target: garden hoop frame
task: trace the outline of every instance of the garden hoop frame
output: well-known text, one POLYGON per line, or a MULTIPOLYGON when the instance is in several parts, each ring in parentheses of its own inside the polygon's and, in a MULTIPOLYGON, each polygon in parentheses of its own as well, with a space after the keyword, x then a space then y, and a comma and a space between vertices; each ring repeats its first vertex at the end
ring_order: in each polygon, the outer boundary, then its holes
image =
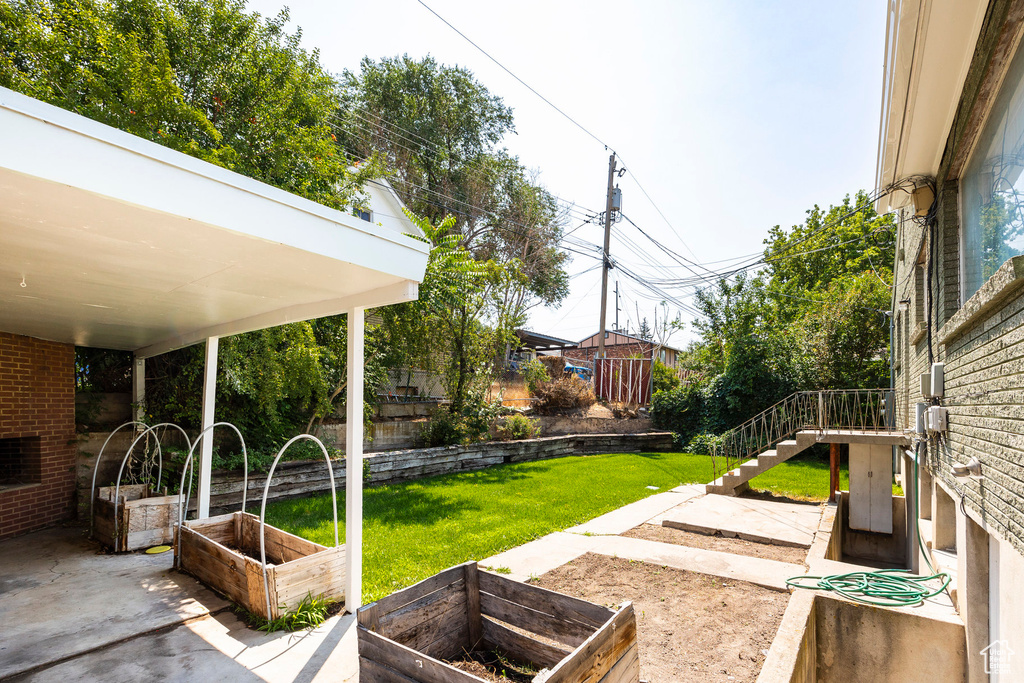
POLYGON ((331 487, 335 543, 335 549, 339 546, 336 490, 333 469, 328 451, 320 439, 310 434, 300 434, 289 440, 281 449, 276 456, 269 471, 266 479, 261 507, 260 522, 260 542, 261 564, 268 619, 272 613, 271 609, 265 550, 265 512, 270 483, 279 460, 288 448, 298 440, 312 440, 318 445, 326 460, 331 487))

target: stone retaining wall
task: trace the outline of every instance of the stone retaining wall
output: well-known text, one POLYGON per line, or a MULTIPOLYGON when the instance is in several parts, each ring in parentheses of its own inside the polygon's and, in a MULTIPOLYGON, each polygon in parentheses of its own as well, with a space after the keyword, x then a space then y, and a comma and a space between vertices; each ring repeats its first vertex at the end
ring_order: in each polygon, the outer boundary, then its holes
MULTIPOLYGON (((499 464, 531 461, 586 454, 656 452, 673 450, 673 440, 670 431, 638 434, 592 434, 546 437, 528 440, 382 452, 365 455, 365 459, 369 464, 369 484, 387 484, 454 472, 476 470, 499 464)), ((271 484, 268 500, 281 500, 329 491, 329 477, 325 461, 290 461, 279 464, 271 484)), ((211 508, 216 512, 229 510, 239 505, 242 486, 242 473, 217 471, 214 475, 211 491, 211 508)), ((249 479, 248 501, 259 504, 266 478, 264 474, 252 474, 249 479)), ((340 459, 332 462, 336 488, 341 493, 345 485, 345 461, 340 459)))

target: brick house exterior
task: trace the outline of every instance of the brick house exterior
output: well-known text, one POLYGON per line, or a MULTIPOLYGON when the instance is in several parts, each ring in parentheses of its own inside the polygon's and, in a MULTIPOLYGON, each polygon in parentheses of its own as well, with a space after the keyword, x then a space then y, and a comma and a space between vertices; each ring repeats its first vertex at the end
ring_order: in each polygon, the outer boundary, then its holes
POLYGON ((74 350, 73 345, 0 332, 0 539, 52 524, 72 516, 75 483, 74 350))
MULTIPOLYGON (((920 436, 914 450, 903 453, 905 489, 919 512, 917 520, 923 543, 955 559, 956 602, 966 627, 969 680, 990 680, 981 653, 990 642, 1005 640, 1016 652, 1024 652, 1024 600, 1018 590, 1024 578, 1024 256, 1012 256, 1019 248, 988 249, 988 262, 982 265, 985 218, 984 211, 1021 177, 1018 129, 1024 125, 1018 103, 1024 91, 1022 37, 1024 33, 1024 1, 984 0, 932 9, 928 27, 907 32, 918 44, 901 48, 894 42, 887 50, 887 74, 912 61, 908 55, 916 50, 919 59, 904 77, 912 86, 894 83, 882 107, 894 110, 888 132, 883 116, 877 187, 908 179, 917 187, 914 193, 895 191, 882 200, 890 208, 900 207, 893 284, 893 358, 897 427, 914 430, 917 404, 940 405, 948 411, 948 430, 920 436), (930 372, 932 363, 944 363, 944 393, 939 399, 923 395, 921 376, 930 372), (980 461, 981 477, 954 476, 952 465, 965 465, 972 457, 980 461), (929 127, 926 116, 948 124, 929 127), (916 488, 912 476, 916 459, 919 472, 916 488), (961 59, 962 70, 950 62, 951 55, 961 59), (929 39, 942 49, 929 54, 929 39), (999 137, 1012 131, 1000 151, 999 137), (961 33, 968 34, 961 44, 952 39, 961 33), (912 116, 919 116, 912 127, 905 122, 912 116), (921 161, 934 158, 933 167, 921 161)), ((918 22, 913 3, 902 2, 889 22, 918 22)), ((1024 662, 1015 662, 1013 673, 1020 675, 1024 662)), ((991 680, 1021 680, 993 675, 991 680)))
MULTIPOLYGON (((656 343, 639 337, 619 332, 606 331, 605 348, 607 358, 651 358, 656 343)), ((581 341, 576 348, 564 350, 563 355, 567 358, 590 362, 595 358, 598 350, 599 334, 595 334, 581 341)), ((670 367, 675 367, 677 360, 677 350, 663 345, 660 351, 659 358, 670 367)))

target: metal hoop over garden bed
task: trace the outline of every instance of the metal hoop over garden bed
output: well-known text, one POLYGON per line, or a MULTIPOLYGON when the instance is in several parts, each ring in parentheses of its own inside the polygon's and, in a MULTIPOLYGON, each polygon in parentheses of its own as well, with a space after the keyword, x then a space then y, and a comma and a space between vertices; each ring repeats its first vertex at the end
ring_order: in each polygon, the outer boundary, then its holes
POLYGON ((269 619, 277 618, 281 613, 295 608, 308 595, 320 596, 328 600, 342 600, 345 596, 345 546, 339 543, 336 493, 332 466, 327 449, 319 439, 305 433, 291 439, 278 452, 267 475, 259 518, 244 511, 237 512, 190 522, 181 520, 175 545, 175 564, 257 615, 269 619), (271 480, 278 463, 288 448, 298 440, 312 440, 319 446, 327 463, 331 485, 335 540, 335 548, 329 548, 275 528, 265 522, 266 504, 271 480), (259 542, 259 562, 255 559, 257 535, 259 542))
POLYGON ((186 432, 178 425, 171 423, 161 423, 150 427, 139 421, 131 421, 121 425, 108 435, 97 457, 94 470, 90 501, 90 534, 96 533, 96 504, 99 500, 100 527, 98 534, 99 540, 112 548, 115 552, 140 549, 149 546, 171 542, 174 534, 174 521, 181 506, 181 495, 159 495, 163 466, 162 445, 156 430, 163 428, 175 428, 181 433, 190 448, 191 443, 186 432), (96 481, 103 455, 114 434, 126 427, 144 428, 132 442, 121 462, 115 486, 96 489, 96 481), (157 477, 155 486, 145 483, 125 486, 126 495, 122 496, 122 483, 126 467, 137 445, 151 434, 156 446, 157 477))

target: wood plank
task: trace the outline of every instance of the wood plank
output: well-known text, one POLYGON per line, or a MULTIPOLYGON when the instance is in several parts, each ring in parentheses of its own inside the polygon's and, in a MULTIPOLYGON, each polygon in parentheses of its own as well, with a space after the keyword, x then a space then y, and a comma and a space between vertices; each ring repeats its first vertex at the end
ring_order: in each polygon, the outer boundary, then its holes
POLYGON ((449 650, 457 652, 468 646, 468 625, 466 621, 466 598, 464 590, 464 581, 459 582, 434 593, 393 613, 380 617, 378 633, 406 646, 434 656, 444 656, 449 650), (456 633, 465 634, 460 641, 436 646, 442 648, 441 652, 430 648, 432 644, 456 633))
MULTIPOLYGON (((379 618, 379 625, 378 632, 387 637, 397 640, 395 636, 415 624, 435 616, 446 610, 458 593, 464 594, 465 581, 460 577, 455 581, 398 608, 391 611, 381 611, 379 618)), ((377 601, 379 610, 382 601, 377 601)))
POLYGON ((356 615, 358 624, 368 630, 372 631, 376 631, 379 623, 379 613, 376 602, 364 606, 358 609, 356 615))
POLYGON ((640 679, 640 670, 637 644, 633 644, 604 677, 600 679, 600 683, 639 683, 640 679))
POLYGON ((576 621, 560 619, 551 615, 503 599, 482 591, 480 595, 482 613, 498 620, 560 642, 571 648, 577 647, 594 633, 596 629, 576 621))
POLYGON ((463 655, 466 651, 469 636, 468 627, 463 614, 459 614, 457 619, 454 615, 449 615, 449 624, 440 637, 433 641, 421 645, 414 641, 415 649, 429 656, 440 659, 454 659, 463 655))
POLYGON ((478 683, 484 680, 429 656, 383 637, 364 628, 358 628, 358 646, 360 659, 366 658, 378 662, 386 662, 389 667, 421 683, 478 683))
POLYGON ((372 660, 360 657, 359 668, 359 679, 360 683, 419 683, 414 679, 403 675, 385 665, 372 660))
POLYGON ((601 680, 636 641, 636 622, 632 604, 627 602, 613 617, 558 665, 542 678, 535 679, 536 683, 595 683, 601 680))
POLYGON ((204 537, 222 545, 236 545, 236 537, 234 533, 234 513, 230 513, 200 520, 186 521, 185 526, 204 537))
POLYGON ((479 587, 479 578, 478 567, 475 561, 464 563, 465 573, 465 588, 467 599, 467 622, 469 634, 468 649, 471 651, 477 648, 482 639, 481 604, 481 595, 479 587))
POLYGON ((511 602, 530 607, 535 610, 544 612, 560 619, 578 621, 595 629, 600 627, 614 615, 613 611, 598 605, 531 585, 518 582, 482 570, 479 574, 481 590, 511 602))
POLYGON ((415 584, 378 600, 378 609, 382 618, 387 614, 399 608, 454 582, 463 577, 464 573, 461 564, 442 571, 415 584))
POLYGON ((174 534, 172 526, 162 528, 148 529, 130 533, 126 539, 127 550, 136 550, 148 548, 158 545, 168 545, 172 543, 174 534))
POLYGON ((181 535, 179 567, 209 586, 224 593, 240 604, 247 604, 248 592, 245 582, 244 560, 242 556, 194 531, 186 526, 181 529, 181 535))
POLYGON ((267 608, 267 595, 264 588, 263 568, 261 563, 248 557, 244 557, 247 598, 245 605, 253 614, 269 619, 274 619, 280 616, 280 607, 274 595, 270 596, 269 615, 267 608))
MULTIPOLYGON (((268 561, 272 558, 275 564, 282 564, 326 550, 326 547, 286 532, 268 524, 265 528, 264 540, 268 561)), ((246 513, 239 513, 241 520, 241 527, 240 546, 249 552, 258 553, 260 545, 259 527, 259 517, 246 513)))
POLYGON ((483 639, 486 649, 494 649, 505 653, 514 659, 533 664, 539 667, 554 667, 571 653, 568 649, 564 650, 519 633, 485 616, 482 620, 483 639))

